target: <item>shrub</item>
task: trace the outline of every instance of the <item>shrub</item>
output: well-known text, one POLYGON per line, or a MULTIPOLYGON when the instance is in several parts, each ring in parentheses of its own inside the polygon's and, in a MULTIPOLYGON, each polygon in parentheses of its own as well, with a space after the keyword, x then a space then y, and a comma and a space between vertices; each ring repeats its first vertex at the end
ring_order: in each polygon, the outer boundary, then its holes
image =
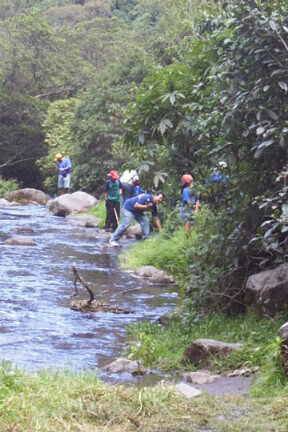
POLYGON ((6 193, 11 192, 15 190, 19 189, 19 185, 17 181, 13 179, 5 179, 2 177, 0 177, 0 197, 6 196, 5 195, 6 193))

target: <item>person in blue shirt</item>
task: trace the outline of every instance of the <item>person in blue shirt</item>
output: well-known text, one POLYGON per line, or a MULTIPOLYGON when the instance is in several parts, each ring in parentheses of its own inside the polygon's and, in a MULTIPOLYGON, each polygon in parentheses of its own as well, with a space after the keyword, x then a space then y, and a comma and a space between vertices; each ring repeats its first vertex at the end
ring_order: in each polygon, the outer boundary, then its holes
MULTIPOLYGON (((110 242, 109 242, 111 246, 119 246, 118 241, 122 236, 133 221, 136 220, 140 224, 142 231, 144 240, 150 233, 150 223, 149 219, 145 214, 145 212, 150 211, 152 212, 152 216, 157 219, 158 212, 157 211, 157 205, 163 201, 164 197, 163 193, 159 193, 153 196, 151 193, 143 193, 139 195, 126 200, 122 209, 122 218, 120 223, 118 227, 111 237, 110 242)), ((160 220, 157 225, 160 227, 160 220)))
POLYGON ((217 164, 217 165, 213 170, 212 174, 208 177, 207 182, 209 184, 222 184, 227 185, 228 181, 229 183, 229 178, 224 172, 227 168, 227 163, 224 161, 219 161, 217 164))
POLYGON ((224 161, 219 161, 206 181, 208 200, 209 203, 215 207, 222 207, 225 202, 226 193, 229 185, 229 177, 224 173, 227 168, 227 163, 224 161))
POLYGON ((198 211, 200 207, 200 201, 199 194, 194 190, 193 185, 193 177, 189 174, 184 174, 181 179, 181 199, 180 212, 180 216, 184 223, 184 228, 186 232, 190 231, 193 219, 194 213, 198 211))
POLYGON ((68 193, 71 186, 71 182, 72 164, 70 158, 67 156, 64 157, 61 153, 57 153, 55 156, 55 160, 57 168, 58 176, 58 180, 57 184, 58 194, 60 195, 64 193, 68 193))

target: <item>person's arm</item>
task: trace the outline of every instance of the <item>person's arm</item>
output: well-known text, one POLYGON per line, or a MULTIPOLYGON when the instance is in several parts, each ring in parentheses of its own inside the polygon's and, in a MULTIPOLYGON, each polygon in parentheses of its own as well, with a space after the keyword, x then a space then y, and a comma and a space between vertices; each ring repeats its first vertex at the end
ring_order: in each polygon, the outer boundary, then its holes
POLYGON ((162 229, 161 221, 160 220, 159 216, 153 216, 153 224, 158 231, 160 232, 162 229))
POLYGON ((198 193, 196 198, 195 207, 195 212, 197 212, 201 207, 200 198, 200 194, 198 193))
POLYGON ((153 207, 153 203, 151 202, 152 203, 145 204, 135 203, 134 208, 134 209, 142 211, 149 210, 153 207))

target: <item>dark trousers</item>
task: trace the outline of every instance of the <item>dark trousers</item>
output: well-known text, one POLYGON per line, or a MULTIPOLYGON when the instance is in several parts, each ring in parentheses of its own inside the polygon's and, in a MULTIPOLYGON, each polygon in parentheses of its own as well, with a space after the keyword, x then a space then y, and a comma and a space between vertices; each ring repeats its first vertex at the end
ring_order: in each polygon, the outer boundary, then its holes
POLYGON ((118 222, 119 221, 120 215, 120 202, 116 202, 108 200, 106 200, 106 214, 105 229, 113 229, 111 230, 115 231, 118 225, 117 219, 118 218, 118 222), (116 214, 117 216, 118 217, 116 219, 116 214))

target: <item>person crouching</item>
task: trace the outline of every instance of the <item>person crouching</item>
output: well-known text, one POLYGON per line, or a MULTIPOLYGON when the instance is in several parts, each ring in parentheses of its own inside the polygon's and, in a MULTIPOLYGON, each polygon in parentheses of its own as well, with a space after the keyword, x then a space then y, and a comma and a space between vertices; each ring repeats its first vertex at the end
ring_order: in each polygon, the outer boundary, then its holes
POLYGON ((143 236, 143 239, 147 238, 150 233, 150 221, 145 212, 150 211, 152 212, 153 217, 157 217, 157 204, 161 203, 164 198, 164 194, 161 192, 153 196, 151 193, 144 193, 126 200, 122 209, 122 216, 121 221, 118 227, 111 237, 110 242, 109 241, 110 246, 119 246, 118 241, 126 231, 131 224, 135 220, 140 224, 143 236))

